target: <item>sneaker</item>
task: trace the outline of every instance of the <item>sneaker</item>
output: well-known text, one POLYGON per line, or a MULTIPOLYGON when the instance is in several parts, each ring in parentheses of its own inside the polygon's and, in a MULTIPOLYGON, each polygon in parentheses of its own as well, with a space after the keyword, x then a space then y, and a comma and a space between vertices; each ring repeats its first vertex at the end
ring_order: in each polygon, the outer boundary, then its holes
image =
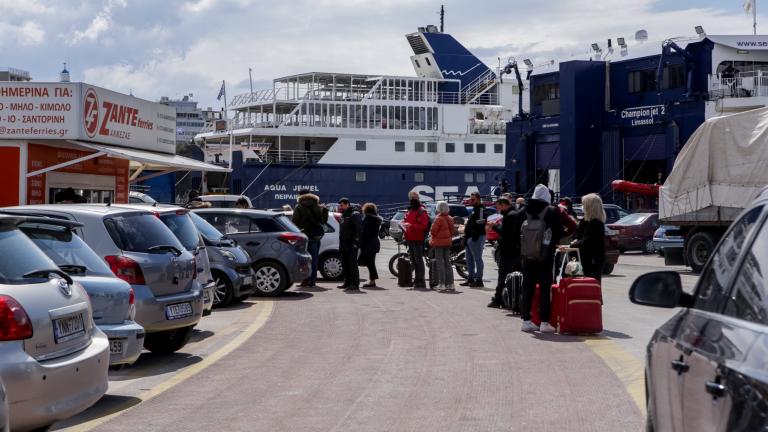
POLYGON ((482 280, 479 280, 475 281, 471 284, 469 286, 473 288, 484 288, 484 284, 482 280))
POLYGON ((556 329, 547 322, 542 322, 539 331, 543 333, 555 333, 556 329))
POLYGON ((360 291, 360 288, 357 286, 349 286, 345 288, 344 291, 348 292, 353 291, 351 292, 356 292, 360 291))
POLYGON ((455 291, 455 286, 452 284, 448 284, 443 288, 448 291, 455 291))
POLYGON ((526 332, 534 332, 538 330, 540 328, 530 321, 524 321, 521 328, 521 331, 526 332))
POLYGON ((343 285, 339 285, 335 288, 341 289, 345 289, 349 287, 349 285, 345 284, 341 284, 343 285))
POLYGON ((460 284, 460 286, 471 286, 474 282, 475 281, 471 279, 467 279, 466 281, 460 284))
POLYGON ((493 297, 491 301, 487 306, 487 307, 492 308, 500 308, 502 305, 503 304, 494 298, 493 297))

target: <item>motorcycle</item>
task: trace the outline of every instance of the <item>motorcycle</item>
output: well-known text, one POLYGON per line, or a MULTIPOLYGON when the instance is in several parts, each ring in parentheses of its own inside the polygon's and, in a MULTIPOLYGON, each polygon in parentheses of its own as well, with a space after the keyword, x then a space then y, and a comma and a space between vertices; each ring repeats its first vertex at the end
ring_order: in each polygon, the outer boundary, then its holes
MULTIPOLYGON (((462 236, 454 236, 450 248, 450 263, 462 279, 468 279, 467 265, 465 253, 465 247, 462 236)), ((406 244, 403 242, 398 242, 398 253, 392 256, 389 262, 389 271, 393 276, 398 277, 397 262, 399 258, 404 258, 408 260, 410 256, 407 250, 402 252, 401 248, 406 244)), ((431 263, 434 258, 434 254, 425 243, 425 252, 424 256, 426 268, 429 269, 431 276, 431 263)))
POLYGON ((383 240, 384 239, 390 235, 389 228, 390 230, 390 220, 386 219, 383 219, 381 224, 379 228, 378 234, 379 238, 383 240))

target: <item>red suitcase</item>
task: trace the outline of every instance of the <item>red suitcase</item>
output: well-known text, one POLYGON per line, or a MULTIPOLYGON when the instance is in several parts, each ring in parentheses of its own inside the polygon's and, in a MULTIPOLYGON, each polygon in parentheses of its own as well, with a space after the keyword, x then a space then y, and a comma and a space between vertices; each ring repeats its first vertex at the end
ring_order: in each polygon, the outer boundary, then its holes
MULTIPOLYGON (((539 306, 541 293, 540 290, 540 286, 537 284, 535 287, 531 310, 531 321, 537 326, 541 326, 541 321, 539 313, 539 306)), ((554 290, 551 295, 552 300, 550 303, 550 324, 555 327, 557 327, 558 318, 559 316, 558 305, 554 301, 554 290)))
MULTIPOLYGON (((566 255, 561 267, 559 281, 552 286, 552 313, 551 324, 557 328, 559 333, 599 333, 603 330, 602 321, 602 298, 600 282, 593 278, 585 277, 563 277, 567 259, 566 255)), ((574 252, 578 253, 578 249, 568 249, 566 253, 574 252)))

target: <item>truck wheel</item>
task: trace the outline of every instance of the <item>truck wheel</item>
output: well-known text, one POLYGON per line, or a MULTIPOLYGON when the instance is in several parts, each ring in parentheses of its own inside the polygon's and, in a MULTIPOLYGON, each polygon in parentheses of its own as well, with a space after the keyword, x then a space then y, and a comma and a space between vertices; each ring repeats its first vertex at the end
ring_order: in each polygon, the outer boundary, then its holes
POLYGON ((713 234, 706 232, 697 232, 688 239, 685 249, 687 261, 690 266, 695 273, 700 273, 714 250, 717 240, 713 234))

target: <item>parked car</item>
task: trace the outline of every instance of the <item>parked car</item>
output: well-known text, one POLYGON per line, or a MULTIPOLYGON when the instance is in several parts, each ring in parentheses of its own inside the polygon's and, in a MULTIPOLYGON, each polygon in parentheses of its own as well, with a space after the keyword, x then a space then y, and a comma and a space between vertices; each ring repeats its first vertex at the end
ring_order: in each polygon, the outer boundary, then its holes
MULTIPOLYGON (((627 210, 617 205, 611 204, 603 204, 603 207, 606 214, 606 224, 611 224, 616 222, 626 216, 630 214, 627 210)), ((581 204, 574 204, 572 209, 577 213, 577 217, 580 221, 583 217, 583 209, 581 204)))
POLYGON ((405 216, 406 210, 399 210, 394 214, 390 220, 390 227, 389 232, 392 238, 398 243, 402 241, 403 237, 403 231, 400 225, 403 221, 405 216))
POLYGON ((200 199, 204 202, 210 203, 213 208, 236 208, 236 203, 240 198, 244 198, 248 202, 249 208, 253 208, 251 200, 247 197, 243 195, 201 195, 200 199))
POLYGON ((157 216, 143 206, 139 209, 115 205, 93 204, 57 204, 5 208, 5 212, 20 212, 77 221, 84 225, 78 229, 83 233, 83 240, 101 257, 105 260, 114 274, 130 284, 134 291, 136 304, 136 321, 145 328, 144 347, 153 353, 166 354, 177 351, 184 347, 191 336, 193 327, 199 322, 203 312, 203 299, 202 288, 197 280, 195 258, 160 220, 157 216))
POLYGON ((134 291, 128 283, 116 277, 107 265, 74 231, 83 225, 75 222, 51 218, 31 218, 19 227, 59 268, 65 272, 76 282, 84 287, 92 305, 94 323, 108 336, 110 349, 110 366, 132 364, 137 360, 142 350, 145 333, 144 328, 134 321, 136 311, 134 291))
POLYGON ((0 216, 0 249, 6 253, 0 254, 0 360, 0 377, 8 393, 8 406, 12 408, 10 423, 11 430, 27 430, 47 427, 55 422, 72 416, 88 408, 104 395, 108 387, 109 343, 106 335, 94 325, 92 307, 84 288, 63 271, 30 240, 18 227, 26 218, 19 216, 0 216))
POLYGON ((0 379, 0 432, 10 432, 9 419, 9 412, 7 396, 6 392, 5 387, 1 378, 0 379))
POLYGON ((675 316, 657 329, 648 345, 645 366, 647 405, 647 430, 702 431, 706 430, 751 431, 765 430, 768 400, 765 396, 768 386, 765 363, 768 351, 768 271, 768 189, 763 189, 756 199, 735 219, 710 256, 692 293, 684 293, 679 272, 663 271, 645 274, 634 281, 629 293, 631 302, 641 305, 681 309, 675 316))
POLYGON ((194 212, 190 212, 189 216, 202 236, 210 261, 211 272, 215 283, 214 306, 219 307, 225 307, 233 303, 242 302, 255 292, 255 275, 251 265, 251 259, 247 252, 194 212))
POLYGON ((298 230, 288 217, 281 213, 243 209, 209 209, 195 209, 194 212, 227 236, 237 241, 250 255, 256 278, 256 294, 264 296, 278 295, 288 289, 293 283, 304 280, 309 274, 311 258, 307 251, 307 237, 298 230))
POLYGON ((658 213, 633 213, 626 216, 614 223, 607 224, 608 228, 618 232, 617 238, 619 251, 623 253, 630 250, 640 250, 644 253, 654 253, 653 235, 659 225, 658 217, 658 213))
POLYGON ((136 191, 129 191, 129 204, 142 204, 151 205, 157 203, 157 201, 147 194, 136 191))
POLYGON ((654 251, 660 255, 664 256, 664 248, 671 247, 682 248, 684 245, 684 238, 679 231, 679 227, 668 225, 660 225, 654 233, 653 238, 653 245, 654 251))

